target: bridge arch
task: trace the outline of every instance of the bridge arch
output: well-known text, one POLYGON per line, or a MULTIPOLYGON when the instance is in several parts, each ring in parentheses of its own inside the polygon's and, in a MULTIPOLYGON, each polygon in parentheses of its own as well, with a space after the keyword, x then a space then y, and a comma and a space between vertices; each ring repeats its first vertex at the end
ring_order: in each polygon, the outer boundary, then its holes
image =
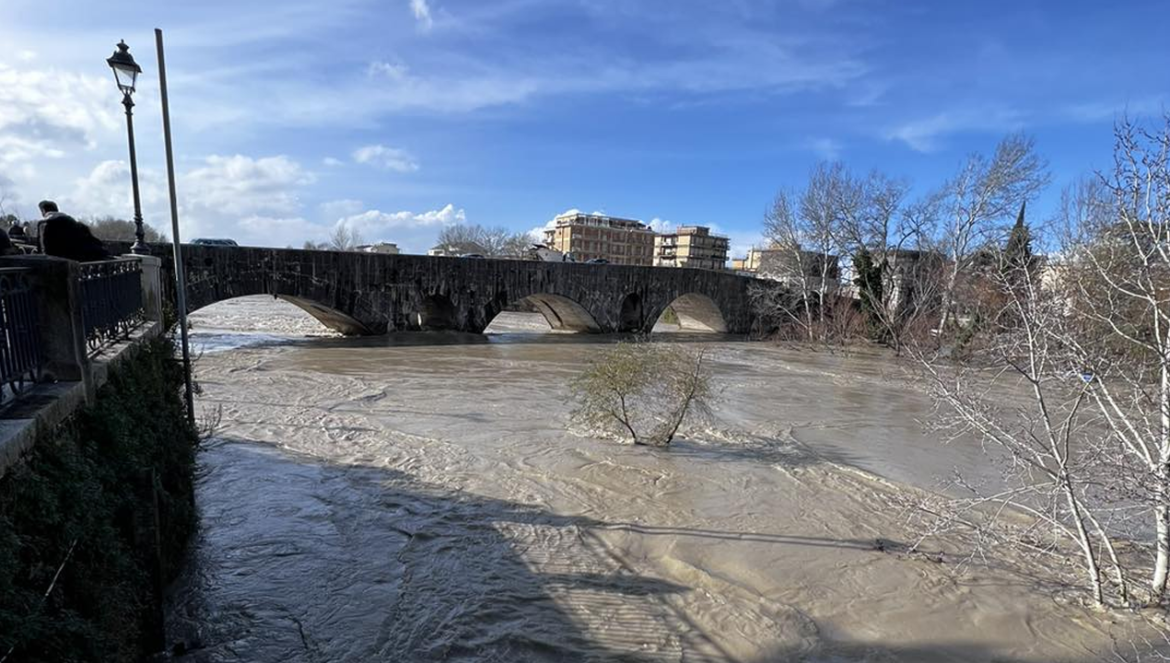
POLYGON ((345 335, 363 335, 373 333, 365 325, 356 319, 338 310, 306 298, 284 295, 278 295, 274 297, 295 305, 308 313, 326 327, 345 335))
MULTIPOLYGON (((622 300, 618 317, 618 326, 617 331, 621 333, 642 332, 647 320, 644 314, 646 307, 640 294, 635 292, 626 295, 622 300)), ((653 320, 650 321, 652 327, 653 320)))
POLYGON ((723 313, 711 297, 703 294, 691 292, 677 297, 661 310, 655 320, 659 319, 666 308, 672 308, 678 318, 680 330, 711 333, 726 333, 729 329, 723 313))
MULTIPOLYGON (((567 296, 548 293, 534 293, 521 298, 514 303, 528 303, 540 314, 554 331, 567 331, 583 333, 597 333, 603 331, 595 317, 577 301, 567 296)), ((497 304, 489 307, 489 314, 485 327, 504 309, 504 305, 497 302, 497 304)))
POLYGON ((415 330, 454 330, 459 328, 457 310, 455 305, 447 295, 440 293, 434 293, 422 296, 416 310, 408 315, 408 328, 415 330))
POLYGON ((275 295, 265 292, 245 292, 231 294, 222 298, 210 299, 203 297, 196 298, 188 304, 188 314, 219 304, 246 297, 266 296, 281 300, 293 305, 307 313, 327 328, 345 335, 358 335, 372 333, 369 329, 360 321, 338 310, 308 298, 286 295, 275 295))

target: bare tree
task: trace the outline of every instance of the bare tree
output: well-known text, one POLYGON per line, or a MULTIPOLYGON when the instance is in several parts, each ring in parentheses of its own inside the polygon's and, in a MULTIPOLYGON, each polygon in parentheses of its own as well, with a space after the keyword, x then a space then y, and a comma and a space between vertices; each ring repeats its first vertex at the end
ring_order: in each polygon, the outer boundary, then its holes
POLYGON ((1064 226, 1054 258, 1041 275, 1023 265, 989 273, 999 296, 984 301, 1000 310, 988 311, 985 343, 973 359, 974 369, 947 364, 934 355, 918 354, 954 432, 974 434, 998 454, 1006 469, 1004 487, 989 493, 963 482, 973 495, 965 502, 934 512, 934 526, 962 526, 1037 555, 1061 560, 1069 544, 1076 553, 1082 578, 1097 603, 1126 605, 1143 600, 1155 604, 1164 603, 1170 569, 1170 118, 1157 133, 1126 122, 1117 127, 1114 171, 1092 183, 1076 185, 1064 195, 1064 226), (1000 393, 1019 389, 1024 397, 1007 408, 1000 393))
POLYGON ((890 177, 879 171, 873 171, 863 178, 855 176, 843 167, 837 166, 829 172, 834 181, 831 190, 833 214, 835 218, 833 225, 838 245, 850 253, 855 253, 863 247, 873 252, 880 260, 888 249, 900 246, 911 239, 919 229, 899 221, 906 218, 901 213, 909 185, 907 181, 890 177))
POLYGON ((709 368, 704 361, 704 350, 692 351, 681 346, 646 342, 634 343, 622 342, 606 352, 571 383, 571 389, 577 405, 571 416, 573 421, 590 429, 625 437, 635 444, 665 446, 670 444, 687 418, 705 411, 713 394, 709 368))
MULTIPOLYGON (((1128 581, 1111 535, 1098 516, 1116 505, 1100 499, 1094 489, 1108 467, 1099 451, 1105 441, 1094 434, 1095 421, 1083 411, 1092 387, 1077 373, 1071 373, 1062 331, 1068 323, 1060 297, 1039 290, 1033 278, 1020 281, 997 276, 1007 316, 992 316, 996 320, 1010 320, 1013 326, 994 330, 974 369, 940 361, 937 355, 917 354, 942 409, 939 428, 949 431, 952 440, 968 434, 978 438, 1001 467, 1004 482, 989 491, 959 473, 954 484, 970 496, 952 501, 947 508, 931 508, 930 534, 956 527, 976 533, 982 541, 1007 546, 1030 557, 1062 559, 1067 543, 1080 553, 1082 576, 1096 604, 1105 603, 1106 583, 1111 580, 1122 601, 1128 601, 1128 581)), ((985 550, 976 545, 971 554, 985 554, 985 550)))
POLYGON ((346 222, 339 222, 334 228, 329 238, 328 249, 336 251, 350 251, 365 242, 359 231, 350 227, 346 222))
POLYGON ((838 211, 835 204, 842 173, 841 166, 822 163, 816 166, 810 175, 808 183, 800 199, 800 214, 802 234, 807 248, 813 252, 818 321, 823 329, 830 304, 830 293, 836 299, 836 288, 830 286, 832 276, 836 283, 835 270, 839 272, 838 249, 840 236, 838 211))
POLYGON ((491 227, 469 224, 458 224, 444 227, 439 233, 438 244, 458 253, 479 253, 489 257, 523 258, 527 255, 528 248, 532 243, 527 233, 515 233, 499 226, 491 227))
POLYGON ((1127 120, 1117 127, 1114 171, 1100 179, 1112 205, 1104 208, 1100 191, 1084 191, 1076 226, 1069 228, 1061 279, 1068 288, 1070 316, 1079 322, 1068 332, 1073 361, 1093 373, 1091 397, 1116 449, 1127 461, 1129 497, 1150 508, 1155 532, 1151 593, 1153 601, 1165 600, 1170 567, 1170 115, 1155 132, 1127 120))
POLYGON ((1022 202, 1035 196, 1049 181, 1046 162, 1035 153, 1034 141, 1030 138, 1017 134, 1007 136, 999 144, 990 160, 978 153, 969 156, 955 177, 945 185, 940 195, 944 211, 942 246, 951 262, 943 289, 940 316, 940 330, 945 330, 956 307, 955 297, 962 279, 969 274, 977 252, 1005 235, 1005 221, 1012 219, 1022 202))
MULTIPOLYGON (((10 208, 14 202, 14 198, 8 189, 11 181, 0 174, 0 218, 10 219, 16 219, 15 213, 10 208)), ((12 221, 9 221, 7 225, 11 225, 12 221)))
POLYGON ((761 275, 778 280, 793 288, 796 301, 773 288, 757 288, 753 290, 753 302, 758 313, 764 316, 782 314, 802 326, 808 340, 815 340, 815 333, 813 313, 813 299, 816 289, 813 277, 815 270, 812 253, 803 248, 804 228, 793 200, 793 194, 782 190, 776 196, 771 207, 765 215, 764 231, 778 259, 761 265, 761 275), (801 308, 802 317, 793 314, 795 304, 801 308))
MULTIPOLYGON (((91 218, 86 221, 94 235, 100 239, 107 241, 134 241, 136 237, 136 227, 133 222, 109 216, 91 218)), ((144 222, 143 226, 144 240, 150 243, 166 241, 167 237, 151 225, 144 222)))

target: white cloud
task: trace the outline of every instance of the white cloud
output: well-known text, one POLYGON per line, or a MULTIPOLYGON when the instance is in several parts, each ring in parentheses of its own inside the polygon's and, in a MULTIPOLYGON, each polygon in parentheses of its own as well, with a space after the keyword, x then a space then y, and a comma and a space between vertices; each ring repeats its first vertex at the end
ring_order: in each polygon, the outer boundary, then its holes
POLYGON ((300 206, 296 189, 314 182, 316 178, 287 156, 278 156, 255 159, 241 155, 225 156, 213 155, 205 158, 205 165, 188 172, 183 179, 179 194, 182 199, 197 201, 200 207, 219 210, 237 215, 250 214, 286 214, 294 212, 300 206))
POLYGON ((664 233, 673 231, 675 227, 675 224, 661 218, 655 217, 646 224, 656 233, 664 233))
POLYGON ((1021 127, 1023 120, 1021 113, 1013 109, 1001 107, 988 107, 977 109, 965 109, 958 111, 945 111, 932 116, 905 123, 886 132, 886 139, 902 141, 912 149, 921 152, 933 152, 941 147, 941 138, 949 134, 967 131, 988 131, 1001 132, 1017 130, 1021 127))
MULTIPOLYGON (((120 160, 109 160, 98 163, 91 172, 75 181, 74 186, 59 202, 66 207, 65 211, 84 216, 112 216, 128 220, 133 217, 133 206, 131 182, 128 163, 120 160)), ((143 209, 161 214, 166 210, 168 203, 165 179, 158 173, 150 169, 139 169, 140 197, 143 209)), ((147 218, 148 223, 162 230, 169 220, 168 216, 161 219, 147 218)))
POLYGON ((545 225, 530 229, 527 234, 533 243, 542 244, 545 242, 545 230, 551 227, 549 224, 545 224, 545 225))
POLYGON ((426 0, 410 0, 410 8, 421 30, 429 30, 433 25, 433 21, 430 10, 426 0))
MULTIPOLYGON (((753 247, 763 247, 766 243, 761 233, 757 231, 744 231, 734 232, 718 232, 718 234, 723 234, 729 237, 729 258, 741 258, 746 256, 749 249, 753 247)), ((713 233, 717 231, 713 227, 713 233)))
POLYGON ((463 223, 467 221, 465 211, 449 204, 440 209, 417 213, 408 211, 386 212, 374 209, 351 215, 338 219, 334 227, 343 224, 358 232, 368 242, 387 241, 396 243, 403 251, 411 253, 423 253, 433 245, 440 229, 447 226, 463 223))
POLYGON ((338 167, 343 165, 345 163, 340 160, 333 157, 325 157, 322 161, 323 165, 330 167, 338 167))
POLYGON ((451 203, 439 210, 434 210, 416 214, 408 211, 402 211, 389 213, 378 210, 370 210, 339 219, 338 224, 343 223, 364 231, 375 232, 406 228, 432 227, 436 228, 463 223, 467 220, 464 209, 456 209, 451 203))
POLYGON ((364 206, 360 200, 352 199, 340 199, 321 203, 318 207, 324 217, 331 220, 334 220, 360 212, 364 206))
POLYGON ((842 146, 839 142, 831 138, 823 137, 819 138, 810 138, 805 143, 805 147, 817 154, 823 159, 829 161, 835 161, 839 159, 842 146))
POLYGON ((369 64, 367 68, 367 75, 372 78, 382 76, 395 80, 404 80, 408 76, 409 70, 405 64, 398 62, 393 63, 385 61, 374 61, 369 64))
POLYGON ((355 162, 372 165, 384 169, 400 172, 413 172, 419 170, 419 164, 412 155, 403 150, 377 144, 360 147, 351 154, 355 162))
MULTIPOLYGON (((230 237, 243 245, 300 247, 305 240, 326 241, 334 227, 343 222, 359 232, 368 241, 396 241, 404 251, 422 253, 433 244, 438 231, 445 226, 466 222, 466 211, 451 204, 435 210, 386 212, 375 209, 364 209, 360 199, 335 199, 318 204, 319 220, 311 220, 312 214, 306 215, 300 196, 316 179, 297 162, 285 156, 254 158, 242 155, 225 156, 213 155, 191 170, 180 174, 178 183, 179 209, 183 237, 230 237)), ((124 161, 111 160, 99 163, 90 173, 74 182, 69 196, 61 196, 67 211, 86 216, 111 215, 128 219, 132 216, 128 167, 124 161)), ((164 231, 170 229, 165 177, 152 169, 144 169, 139 172, 145 221, 164 231)))
MULTIPOLYGON (((227 156, 212 155, 200 165, 179 175, 177 185, 179 215, 183 237, 189 239, 202 236, 235 238, 242 244, 266 246, 300 245, 306 238, 324 238, 328 228, 311 224, 300 217, 299 193, 315 179, 295 161, 284 156, 253 158, 241 155, 227 156)), ((101 162, 86 175, 77 179, 69 193, 61 198, 69 211, 82 216, 113 216, 129 220, 133 213, 129 170, 126 161, 110 160, 101 162)), ((138 172, 144 220, 169 235, 170 219, 165 176, 153 169, 143 168, 138 172)))
MULTIPOLYGON (((4 91, 3 101, 0 105, 0 168, 8 169, 38 159, 59 159, 82 150, 93 150, 101 137, 119 136, 118 104, 110 100, 112 84, 104 78, 64 72, 53 69, 35 69, 25 66, 16 68, 0 62, 0 90, 4 91)), ((21 60, 35 58, 35 54, 28 52, 17 57, 21 60)))

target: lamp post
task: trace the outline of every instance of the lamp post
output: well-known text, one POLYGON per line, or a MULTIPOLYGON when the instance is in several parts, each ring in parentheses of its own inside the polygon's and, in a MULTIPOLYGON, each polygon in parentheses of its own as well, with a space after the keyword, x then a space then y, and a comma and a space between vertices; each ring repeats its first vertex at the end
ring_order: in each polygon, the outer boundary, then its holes
POLYGON ((142 255, 150 254, 144 240, 143 220, 141 210, 132 114, 133 103, 132 95, 135 91, 136 76, 142 71, 129 52, 129 48, 124 41, 120 41, 115 52, 107 61, 114 73, 118 87, 123 93, 123 104, 126 112, 134 209, 134 217, 136 241, 131 248, 132 253, 142 255))

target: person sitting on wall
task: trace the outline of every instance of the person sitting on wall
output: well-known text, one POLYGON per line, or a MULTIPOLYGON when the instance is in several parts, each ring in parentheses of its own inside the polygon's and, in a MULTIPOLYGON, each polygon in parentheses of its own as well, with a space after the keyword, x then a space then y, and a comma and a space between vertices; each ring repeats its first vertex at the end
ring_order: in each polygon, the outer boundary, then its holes
POLYGON ((44 218, 38 225, 41 250, 45 255, 55 256, 83 262, 102 260, 110 258, 102 242, 93 235, 89 227, 70 216, 60 212, 56 203, 52 201, 46 200, 40 202, 38 206, 44 218))

